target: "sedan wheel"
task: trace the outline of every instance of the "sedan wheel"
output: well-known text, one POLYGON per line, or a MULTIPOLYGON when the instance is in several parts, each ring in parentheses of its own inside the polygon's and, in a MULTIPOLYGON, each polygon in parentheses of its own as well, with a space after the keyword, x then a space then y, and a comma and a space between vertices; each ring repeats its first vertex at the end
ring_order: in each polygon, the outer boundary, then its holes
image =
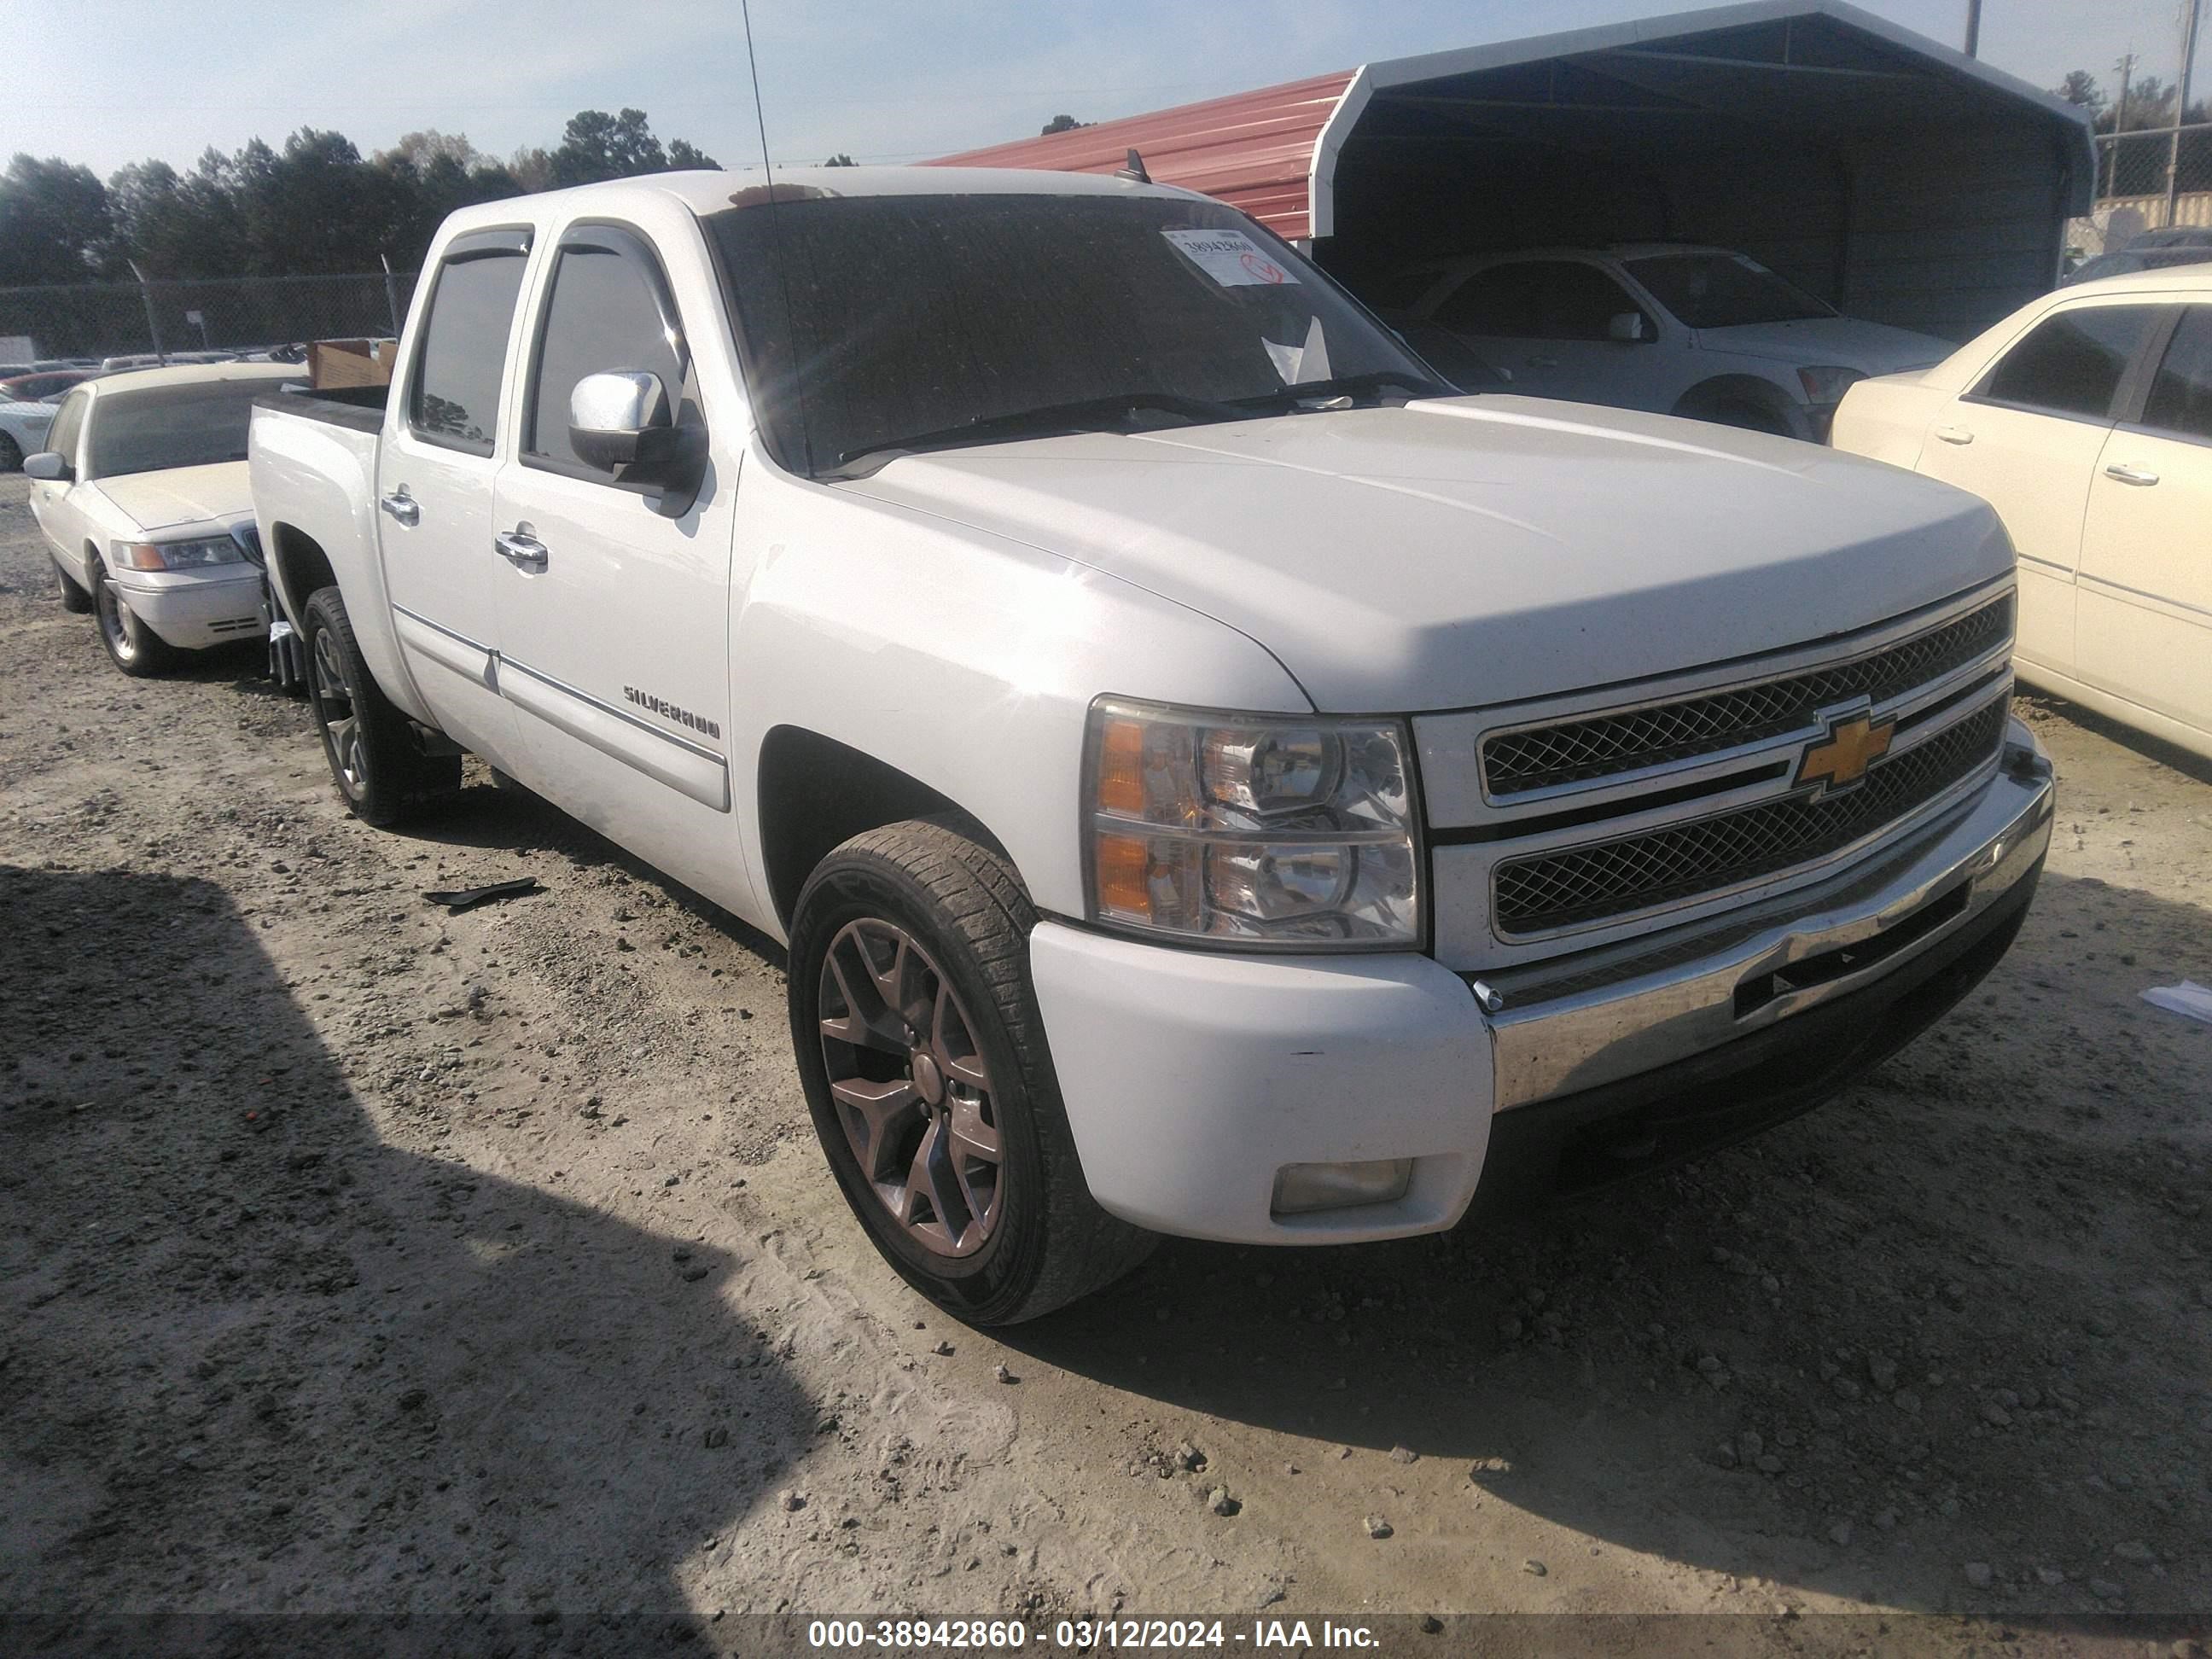
POLYGON ((100 639, 113 663, 127 675, 143 678, 170 667, 177 653, 128 608, 105 568, 99 570, 94 601, 100 639))

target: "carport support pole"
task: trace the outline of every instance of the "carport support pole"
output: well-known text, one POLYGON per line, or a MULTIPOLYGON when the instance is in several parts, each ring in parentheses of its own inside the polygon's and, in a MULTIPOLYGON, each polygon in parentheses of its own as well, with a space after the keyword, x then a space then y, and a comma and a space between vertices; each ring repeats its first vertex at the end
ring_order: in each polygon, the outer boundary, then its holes
POLYGON ((125 260, 141 288, 142 299, 155 356, 158 362, 166 366, 167 360, 149 281, 135 261, 125 260))
POLYGON ((2176 224, 2179 179, 2179 161, 2182 126, 2187 117, 2192 66, 2196 49, 2201 0, 2190 0, 2184 18, 2179 87, 2175 108, 2174 125, 2170 140, 2165 224, 2167 228, 2176 224))
POLYGON ((1968 0, 1964 47, 1964 54, 1971 58, 1977 58, 1982 6, 1982 0, 1968 0))

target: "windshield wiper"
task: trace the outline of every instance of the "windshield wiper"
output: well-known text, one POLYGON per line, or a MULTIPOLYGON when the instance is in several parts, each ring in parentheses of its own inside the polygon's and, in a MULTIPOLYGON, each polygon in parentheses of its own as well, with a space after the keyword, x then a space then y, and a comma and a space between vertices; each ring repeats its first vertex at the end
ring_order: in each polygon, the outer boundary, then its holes
POLYGON ((1142 410, 1181 416, 1193 422, 1219 422, 1249 418, 1249 411, 1242 406, 1166 392, 1139 392, 1065 402, 973 420, 950 427, 866 445, 840 453, 836 464, 842 473, 859 459, 877 454, 893 459, 897 454, 1086 430, 1110 429, 1126 423, 1128 416, 1142 410))
POLYGON ((1457 395, 1443 384, 1409 371, 1383 370, 1285 386, 1280 391, 1233 400, 1240 409, 1291 408, 1302 404, 1381 393, 1385 387, 1400 387, 1415 397, 1443 397, 1457 395))

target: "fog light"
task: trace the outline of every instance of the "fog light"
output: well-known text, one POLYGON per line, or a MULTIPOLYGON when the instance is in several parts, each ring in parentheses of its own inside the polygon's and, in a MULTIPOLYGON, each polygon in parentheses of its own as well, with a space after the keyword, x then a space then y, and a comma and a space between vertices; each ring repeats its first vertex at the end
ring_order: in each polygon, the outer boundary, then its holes
POLYGON ((1281 1166, 1276 1177, 1271 1209, 1273 1214, 1285 1215, 1386 1203, 1402 1198, 1409 1188, 1413 1160, 1396 1159, 1355 1162, 1301 1164, 1281 1166))

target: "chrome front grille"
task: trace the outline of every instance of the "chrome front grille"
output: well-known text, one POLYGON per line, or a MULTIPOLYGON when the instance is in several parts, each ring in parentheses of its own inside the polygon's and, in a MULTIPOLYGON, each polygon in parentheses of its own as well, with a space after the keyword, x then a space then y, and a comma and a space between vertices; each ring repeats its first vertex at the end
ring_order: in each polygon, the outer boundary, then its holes
POLYGON ((1754 684, 1619 712, 1492 733, 1481 744, 1480 763, 1485 789, 1495 799, 1662 765, 1750 744, 1802 728, 1820 709, 1864 697, 1877 704, 1976 660, 2011 639, 2014 599, 2009 591, 1947 623, 1852 660, 1754 684))
POLYGON ((1846 792, 1815 798, 1799 795, 1700 817, 1662 829, 1498 864, 1493 888, 1494 916, 1501 933, 1540 933, 1662 906, 1694 895, 1736 885, 1833 854, 1929 802, 1997 758, 2008 711, 2001 699, 1869 769, 1863 782, 1846 792))
POLYGON ((1502 970, 1608 946, 1722 915, 1753 899, 1824 880, 1845 864, 1876 858, 1944 817, 1994 775, 2001 754, 2012 681, 2013 583, 2002 580, 1853 633, 1671 675, 1512 705, 1418 715, 1413 722, 1430 836, 1434 947, 1440 961, 1461 971, 1502 970), (1851 784, 1856 750, 1833 749, 1844 733, 1880 728, 1888 745, 1851 784), (1812 769, 1846 754, 1843 775, 1812 769))

